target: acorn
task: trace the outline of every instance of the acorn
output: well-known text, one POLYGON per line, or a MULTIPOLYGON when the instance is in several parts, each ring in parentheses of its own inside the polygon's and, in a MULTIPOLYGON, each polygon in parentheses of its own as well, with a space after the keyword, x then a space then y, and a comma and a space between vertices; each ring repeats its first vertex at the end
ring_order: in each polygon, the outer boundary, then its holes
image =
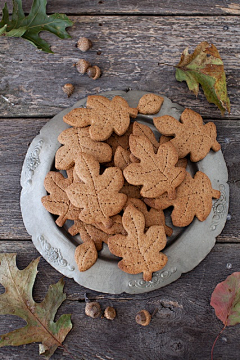
POLYGON ((142 311, 138 312, 135 319, 138 324, 143 326, 147 326, 150 322, 151 321, 151 317, 150 313, 146 310, 140 310, 142 311))
POLYGON ((92 66, 91 65, 90 62, 89 62, 84 59, 80 59, 75 65, 77 70, 80 74, 84 74, 86 73, 88 68, 92 66))
POLYGON ((72 94, 74 90, 74 86, 72 84, 69 83, 65 84, 62 88, 63 92, 67 94, 67 95, 69 98, 72 94))
POLYGON ((113 307, 109 306, 105 309, 104 313, 104 317, 109 320, 113 320, 116 316, 116 311, 113 307))
POLYGON ((92 43, 91 40, 88 39, 84 37, 83 37, 79 38, 79 39, 77 43, 77 48, 83 52, 85 52, 91 48, 92 47, 92 43))
POLYGON ((99 67, 97 66, 91 66, 93 67, 89 67, 87 70, 87 72, 88 76, 94 80, 98 79, 100 76, 101 75, 101 71, 99 67))
POLYGON ((87 302, 85 308, 85 314, 90 317, 92 318, 96 318, 100 316, 101 314, 101 308, 99 303, 97 302, 87 302))

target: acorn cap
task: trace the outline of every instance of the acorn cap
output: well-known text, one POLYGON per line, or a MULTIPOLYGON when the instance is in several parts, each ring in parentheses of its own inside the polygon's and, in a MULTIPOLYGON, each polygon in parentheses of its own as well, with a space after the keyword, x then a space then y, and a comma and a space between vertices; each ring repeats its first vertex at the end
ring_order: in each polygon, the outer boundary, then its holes
POLYGON ((150 322, 151 321, 151 317, 150 313, 146 310, 140 310, 142 311, 138 312, 135 319, 137 323, 143 326, 147 326, 150 322))
POLYGON ((85 52, 91 48, 92 47, 92 43, 91 40, 88 39, 84 37, 83 37, 79 38, 79 39, 77 43, 77 48, 83 52, 85 52))
POLYGON ((113 307, 109 306, 105 309, 104 313, 104 317, 110 320, 113 320, 116 316, 116 311, 113 307))
POLYGON ((87 304, 86 302, 85 310, 85 314, 90 317, 92 318, 96 318, 100 316, 101 314, 101 308, 99 303, 97 302, 88 302, 87 304))
POLYGON ((90 62, 89 62, 84 59, 80 59, 76 64, 76 68, 79 73, 84 74, 86 73, 88 68, 92 66, 91 65, 90 62))

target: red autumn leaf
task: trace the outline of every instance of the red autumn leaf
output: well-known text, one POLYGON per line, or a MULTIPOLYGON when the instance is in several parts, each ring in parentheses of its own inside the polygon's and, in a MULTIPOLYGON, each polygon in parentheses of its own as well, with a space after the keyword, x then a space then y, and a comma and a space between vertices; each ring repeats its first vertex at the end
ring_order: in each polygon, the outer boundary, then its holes
POLYGON ((223 322, 224 326, 216 338, 213 344, 211 352, 211 360, 213 360, 213 351, 216 343, 219 337, 227 326, 232 326, 240 323, 240 272, 235 272, 226 278, 227 279, 217 285, 212 294, 210 305, 215 309, 215 313, 218 318, 223 322))
POLYGON ((229 326, 235 325, 240 323, 240 272, 236 272, 229 276, 228 276, 226 280, 218 284, 215 289, 212 295, 211 300, 211 306, 214 307, 216 315, 223 323, 224 325, 229 326))

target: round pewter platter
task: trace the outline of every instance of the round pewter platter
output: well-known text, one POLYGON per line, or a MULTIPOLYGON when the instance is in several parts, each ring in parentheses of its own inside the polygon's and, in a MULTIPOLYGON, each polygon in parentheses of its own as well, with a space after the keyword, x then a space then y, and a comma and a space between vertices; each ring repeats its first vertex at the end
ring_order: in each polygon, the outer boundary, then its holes
MULTIPOLYGON (((54 170, 54 164, 55 154, 60 145, 57 139, 60 133, 69 127, 63 120, 63 116, 74 108, 86 106, 87 97, 77 102, 73 107, 66 109, 58 114, 45 125, 31 143, 25 158, 22 170, 21 179, 22 192, 20 201, 23 220, 28 233, 32 236, 33 243, 42 256, 60 273, 74 280, 84 287, 101 292, 116 294, 124 292, 131 294, 135 294, 147 292, 160 288, 178 279, 182 274, 191 270, 199 264, 211 250, 215 244, 216 238, 221 232, 225 224, 227 218, 229 198, 228 176, 227 169, 221 150, 215 153, 211 151, 204 159, 194 164, 188 164, 187 170, 193 175, 198 170, 203 172, 210 178, 213 188, 221 191, 221 197, 217 200, 213 200, 213 205, 210 215, 203 223, 196 219, 186 228, 174 228, 170 221, 170 212, 166 211, 166 223, 173 228, 173 234, 168 240, 168 245, 163 251, 168 257, 168 264, 161 270, 154 273, 151 281, 147 282, 142 279, 142 273, 135 275, 128 274, 120 270, 117 265, 119 259, 111 255, 105 243, 96 263, 88 270, 80 273, 74 259, 75 248, 81 242, 80 237, 71 237, 66 230, 72 223, 67 224, 61 229, 55 223, 55 218, 42 205, 41 198, 47 194, 43 184, 46 175, 50 170, 54 170)), ((158 114, 152 115, 140 115, 135 119, 142 123, 147 124, 154 130, 152 118, 168 114, 179 120, 181 114, 184 109, 164 96, 164 102, 158 114)), ((111 99, 117 95, 123 97, 131 107, 136 107, 140 98, 148 92, 138 91, 112 91, 99 94, 111 99)), ((159 137, 155 128, 155 135, 159 137)))

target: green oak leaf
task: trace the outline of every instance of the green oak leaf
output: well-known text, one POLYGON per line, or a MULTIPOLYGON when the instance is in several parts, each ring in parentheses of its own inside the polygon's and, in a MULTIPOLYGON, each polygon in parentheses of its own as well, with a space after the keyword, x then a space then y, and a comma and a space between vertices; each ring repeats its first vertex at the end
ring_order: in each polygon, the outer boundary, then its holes
POLYGON ((39 33, 42 31, 48 31, 63 39, 70 37, 65 28, 73 25, 73 22, 69 20, 67 16, 63 14, 46 15, 46 8, 47 0, 33 0, 32 6, 29 15, 25 17, 22 7, 22 0, 13 0, 13 9, 12 18, 10 19, 7 5, 6 3, 2 11, 2 19, 0 23, 0 35, 11 37, 21 37, 27 40, 39 49, 46 52, 51 53, 50 45, 44 40, 40 38, 39 33))
POLYGON ((71 315, 65 314, 60 317, 57 322, 54 322, 55 315, 62 302, 66 299, 66 295, 63 291, 64 283, 62 279, 57 283, 50 286, 45 298, 41 303, 37 303, 33 300, 32 291, 37 272, 37 268, 40 258, 33 260, 24 270, 19 270, 16 265, 16 254, 8 254, 0 253, 0 283, 4 286, 5 292, 0 295, 0 315, 4 315, 8 314, 20 317, 26 321, 26 326, 2 335, 0 335, 0 347, 7 346, 16 346, 36 342, 42 343, 39 346, 40 354, 44 355, 46 359, 49 359, 58 347, 62 347, 62 343, 69 332, 72 328, 71 315))
POLYGON ((230 114, 230 101, 227 94, 226 77, 224 70, 223 62, 219 54, 217 49, 213 44, 211 45, 206 42, 202 42, 196 47, 195 51, 191 54, 188 53, 188 47, 183 52, 180 61, 176 67, 176 79, 179 81, 186 81, 188 86, 189 90, 193 91, 196 96, 198 95, 199 85, 200 84, 209 103, 214 103, 220 110, 223 115, 226 109, 230 114))

